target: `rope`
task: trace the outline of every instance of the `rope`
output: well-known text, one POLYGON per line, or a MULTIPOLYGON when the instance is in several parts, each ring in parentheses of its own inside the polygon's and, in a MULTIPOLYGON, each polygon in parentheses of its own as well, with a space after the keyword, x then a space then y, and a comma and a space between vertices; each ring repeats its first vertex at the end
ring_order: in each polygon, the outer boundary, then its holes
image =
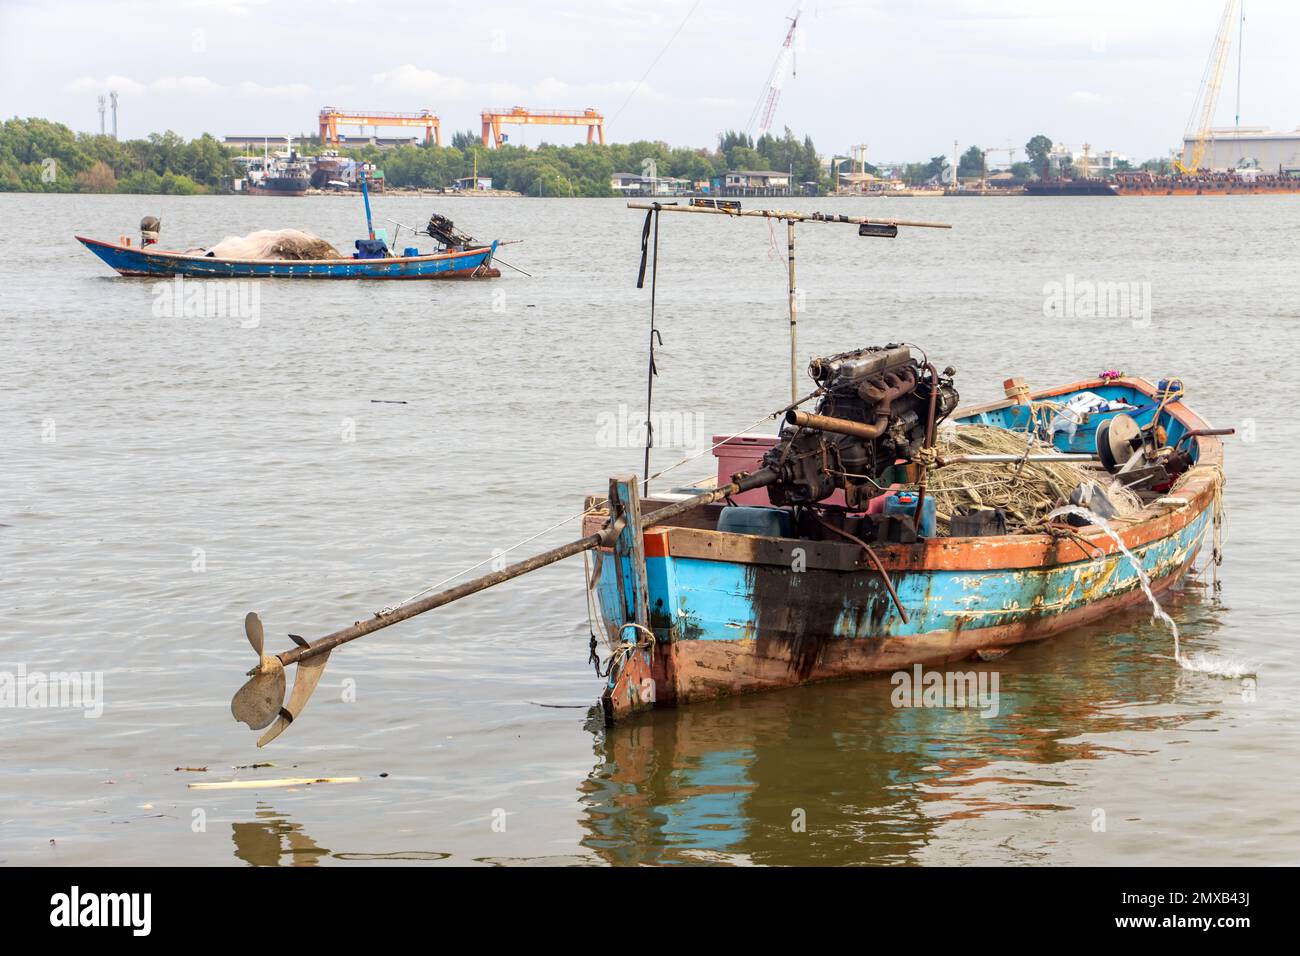
POLYGON ((682 31, 703 0, 696 0, 695 4, 689 10, 667 42, 659 52, 641 77, 634 86, 618 109, 612 116, 610 122, 615 122, 626 108, 660 60, 665 54, 682 31))
POLYGON ((452 575, 434 583, 397 603, 389 606, 376 613, 376 616, 384 616, 437 588, 442 586, 496 559, 561 527, 571 521, 593 513, 599 509, 594 506, 586 511, 566 517, 555 524, 517 543, 457 572, 452 575))
MULTIPOLYGON (((376 612, 376 616, 386 615, 439 587, 449 583, 503 555, 507 554, 552 532, 570 522, 601 511, 608 503, 608 499, 601 499, 588 509, 565 517, 553 525, 443 579, 411 595, 399 602, 376 612)), ((815 398, 821 392, 815 392, 775 412, 766 415, 751 424, 698 453, 687 457, 650 476, 647 481, 655 480, 678 468, 719 448, 732 438, 748 433, 763 423, 783 415, 791 408, 815 398)))
POLYGON ((596 671, 596 677, 606 678, 613 672, 616 666, 621 669, 627 658, 634 651, 640 649, 649 649, 653 655, 657 638, 651 630, 642 625, 632 622, 628 622, 620 629, 620 634, 629 627, 642 631, 649 635, 647 639, 642 641, 621 641, 617 647, 613 650, 602 671, 601 667, 597 658, 596 671))
POLYGON ((658 373, 655 358, 656 339, 662 345, 662 337, 656 326, 657 271, 659 240, 659 221, 660 205, 656 202, 653 209, 647 212, 642 234, 641 257, 637 288, 643 287, 646 266, 647 246, 653 216, 653 260, 651 266, 650 322, 647 379, 646 420, 646 443, 644 452, 643 493, 648 494, 649 473, 651 449, 654 445, 654 433, 652 413, 653 382, 658 373))
POLYGON ((595 580, 591 572, 590 553, 584 550, 583 554, 584 572, 584 579, 589 582, 584 591, 589 631, 589 654, 588 663, 593 664, 596 676, 600 676, 600 661, 598 651, 598 641, 595 631, 595 609, 592 594, 595 580))

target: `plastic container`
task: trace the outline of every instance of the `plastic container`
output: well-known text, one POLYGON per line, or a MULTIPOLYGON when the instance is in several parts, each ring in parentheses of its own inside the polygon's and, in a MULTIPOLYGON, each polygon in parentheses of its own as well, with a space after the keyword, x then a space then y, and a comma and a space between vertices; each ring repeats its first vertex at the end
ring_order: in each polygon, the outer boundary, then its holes
MULTIPOLYGON (((714 446, 713 453, 717 460, 717 475, 719 486, 730 482, 732 475, 740 471, 751 472, 757 470, 765 453, 776 444, 776 437, 747 435, 731 436, 714 435, 712 441, 714 446)), ((766 488, 760 488, 733 496, 733 500, 742 505, 766 505, 771 502, 766 488)))
POLYGON ((420 255, 418 247, 405 247, 403 254, 406 257, 417 257, 420 255))
POLYGON ((769 507, 737 506, 727 506, 720 511, 717 527, 717 531, 745 534, 762 535, 776 537, 791 537, 793 532, 793 523, 791 513, 785 509, 769 507))
MULTIPOLYGON (((905 516, 915 520, 918 495, 915 491, 900 491, 891 495, 885 500, 883 514, 905 516)), ((936 520, 934 496, 926 496, 922 510, 922 518, 918 532, 921 537, 934 537, 936 520)))
MULTIPOLYGON (((776 437, 747 435, 713 435, 713 453, 717 460, 717 481, 720 486, 729 483, 733 474, 740 472, 752 472, 761 467, 763 456, 778 443, 776 437)), ((767 488, 760 488, 733 496, 732 500, 739 504, 763 506, 771 503, 767 488)), ((832 506, 847 507, 843 491, 837 490, 821 503, 832 506)), ((871 499, 867 512, 871 514, 880 514, 888 494, 871 499)))

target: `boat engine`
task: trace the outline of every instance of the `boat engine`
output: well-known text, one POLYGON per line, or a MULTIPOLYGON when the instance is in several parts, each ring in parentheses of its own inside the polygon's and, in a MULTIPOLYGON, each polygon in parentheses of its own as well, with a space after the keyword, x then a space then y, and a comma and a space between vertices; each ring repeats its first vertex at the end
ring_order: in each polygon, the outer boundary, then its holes
POLYGON ((776 505, 805 505, 820 501, 842 489, 849 510, 865 510, 870 499, 882 493, 881 479, 898 461, 911 462, 925 442, 932 401, 935 425, 949 415, 960 400, 953 383, 954 369, 948 368, 940 375, 930 363, 916 360, 907 345, 889 344, 814 359, 808 371, 823 392, 815 413, 789 410, 775 446, 764 456, 763 467, 775 475, 768 487, 771 502, 776 505))
POLYGON ((149 245, 156 244, 159 240, 161 225, 160 219, 150 215, 142 218, 140 225, 141 247, 145 247, 149 245))
POLYGON ((434 213, 430 218, 425 232, 449 250, 458 250, 477 244, 473 238, 457 229, 452 221, 447 217, 434 213))

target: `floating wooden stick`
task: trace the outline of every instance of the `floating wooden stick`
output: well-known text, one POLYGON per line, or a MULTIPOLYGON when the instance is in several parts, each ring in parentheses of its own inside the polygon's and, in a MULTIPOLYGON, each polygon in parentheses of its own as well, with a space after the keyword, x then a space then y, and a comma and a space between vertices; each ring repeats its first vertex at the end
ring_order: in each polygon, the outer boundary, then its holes
POLYGON ((249 780, 214 781, 190 783, 188 789, 206 790, 281 788, 287 787, 329 783, 356 783, 361 781, 360 777, 353 776, 349 777, 307 777, 249 780))

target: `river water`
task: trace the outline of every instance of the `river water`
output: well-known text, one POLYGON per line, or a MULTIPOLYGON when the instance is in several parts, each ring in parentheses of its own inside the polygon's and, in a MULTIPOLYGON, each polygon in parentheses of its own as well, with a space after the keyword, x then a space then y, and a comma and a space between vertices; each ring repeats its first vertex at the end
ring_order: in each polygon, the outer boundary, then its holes
MULTIPOLYGON (((350 863, 1163 864, 1296 863, 1300 850, 1295 802, 1300 594, 1293 577, 1298 425, 1289 404, 1300 330, 1300 202, 1295 198, 786 200, 799 208, 952 222, 952 231, 908 230, 895 241, 859 240, 851 226, 806 224, 798 230, 803 356, 907 339, 956 369, 964 402, 995 399, 1011 374, 1042 387, 1112 369, 1185 381, 1188 403, 1215 425, 1240 429, 1227 443, 1227 532, 1221 594, 1191 586, 1169 604, 1186 649, 1250 662, 1257 678, 1230 681, 1177 668, 1169 632, 1142 609, 1020 650, 999 661, 1000 711, 892 707, 888 678, 837 683, 666 711, 608 733, 587 719, 601 687, 590 666, 581 564, 573 560, 375 635, 337 651, 304 718, 263 751, 227 704, 254 660, 241 624, 250 608, 261 612, 272 652, 348 624, 574 515, 611 474, 640 470, 649 292, 634 289, 641 218, 617 201, 376 197, 376 216, 419 224, 436 208, 475 235, 525 240, 501 253, 526 272, 479 283, 262 283, 196 311, 157 282, 116 278, 71 237, 132 235, 142 214, 162 216, 164 245, 181 248, 256 229, 297 225, 348 248, 365 226, 360 203, 344 198, 0 196, 0 673, 75 671, 102 675, 102 714, 72 707, 0 707, 0 863, 346 865, 350 863), (199 791, 192 781, 357 775, 361 782, 283 789, 199 791), (1102 283, 1136 283, 1125 314, 1093 315, 1078 293, 1102 283)), ((662 222, 656 407, 662 468, 788 401, 784 234, 760 221, 666 216, 662 222)), ((511 556, 577 537, 572 521, 511 556)), ((708 454, 672 474, 695 479, 713 468, 708 454)))

